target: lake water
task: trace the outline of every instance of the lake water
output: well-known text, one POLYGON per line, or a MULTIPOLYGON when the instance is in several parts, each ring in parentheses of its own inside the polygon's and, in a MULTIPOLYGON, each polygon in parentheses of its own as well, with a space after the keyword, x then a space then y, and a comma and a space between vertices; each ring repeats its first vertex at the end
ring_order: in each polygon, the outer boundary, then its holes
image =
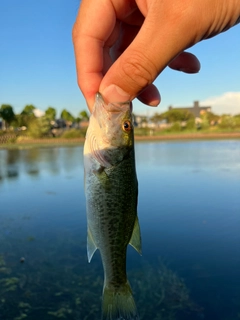
MULTIPOLYGON (((226 141, 142 142, 136 143, 136 156, 139 185, 139 204, 138 209, 141 228, 143 248, 143 257, 139 256, 131 247, 128 251, 128 273, 141 319, 148 320, 236 320, 240 318, 240 140, 224 140, 226 141)), ((94 256, 90 264, 87 262, 85 201, 83 187, 83 168, 82 146, 76 147, 58 147, 0 150, 0 320, 43 320, 59 319, 78 320, 95 320, 100 319, 103 276, 101 261, 98 251, 94 256)))

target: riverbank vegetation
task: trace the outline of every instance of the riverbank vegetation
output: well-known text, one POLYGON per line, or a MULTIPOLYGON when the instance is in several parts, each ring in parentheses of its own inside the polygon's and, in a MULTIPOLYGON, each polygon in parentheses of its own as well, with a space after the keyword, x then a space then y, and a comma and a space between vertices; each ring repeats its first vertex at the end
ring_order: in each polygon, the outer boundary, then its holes
POLYGON ((86 129, 88 121, 88 113, 84 110, 80 112, 76 118, 66 109, 62 110, 59 120, 56 117, 56 110, 52 107, 48 107, 45 112, 41 112, 33 105, 26 105, 19 114, 15 114, 12 105, 3 104, 0 108, 0 143, 10 143, 26 141, 36 139, 50 139, 59 138, 66 139, 83 138, 86 133, 86 129))
MULTIPOLYGON (((28 143, 41 140, 54 143, 54 142, 67 141, 84 140, 88 124, 89 117, 87 111, 83 110, 75 117, 66 109, 62 110, 59 119, 56 119, 56 110, 52 107, 48 107, 46 111, 39 114, 39 110, 32 105, 26 105, 20 114, 15 114, 12 106, 4 104, 0 108, 0 144, 12 143, 28 143)), ((136 139, 147 138, 145 139, 165 138, 185 138, 195 138, 204 136, 209 137, 216 137, 225 133, 227 137, 231 137, 231 134, 240 134, 240 114, 234 116, 226 114, 220 116, 208 111, 201 112, 200 117, 195 117, 192 113, 186 110, 174 109, 163 113, 156 113, 151 117, 138 116, 134 115, 135 134, 136 139)))

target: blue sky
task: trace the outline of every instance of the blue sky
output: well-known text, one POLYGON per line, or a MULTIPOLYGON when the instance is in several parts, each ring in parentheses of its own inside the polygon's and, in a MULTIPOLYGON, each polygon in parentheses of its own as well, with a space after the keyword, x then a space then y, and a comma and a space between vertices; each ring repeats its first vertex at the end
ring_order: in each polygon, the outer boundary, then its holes
MULTIPOLYGON (((44 0, 40 1, 24 0, 0 0, 0 11, 1 15, 0 26, 0 104, 7 103, 12 105, 16 113, 20 112, 26 104, 34 104, 39 110, 46 110, 49 105, 56 108, 59 116, 62 109, 66 108, 75 116, 82 110, 86 109, 85 101, 77 85, 74 56, 71 35, 72 26, 78 11, 79 1, 75 0, 44 0)), ((211 105, 214 112, 219 113, 240 113, 240 63, 239 59, 240 47, 239 35, 240 31, 240 25, 212 39, 201 42, 189 50, 198 56, 202 67, 200 72, 195 75, 188 75, 168 69, 164 70, 155 82, 162 95, 162 102, 158 108, 150 108, 134 100, 134 112, 138 114, 151 114, 165 111, 169 105, 176 106, 191 106, 194 100, 199 100, 201 105, 211 105)))

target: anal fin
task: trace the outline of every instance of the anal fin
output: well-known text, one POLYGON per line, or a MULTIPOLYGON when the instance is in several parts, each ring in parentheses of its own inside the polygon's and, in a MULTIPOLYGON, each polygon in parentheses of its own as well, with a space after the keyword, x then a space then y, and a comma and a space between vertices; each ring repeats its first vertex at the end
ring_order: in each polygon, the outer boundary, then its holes
POLYGON ((132 234, 129 244, 141 255, 142 255, 141 238, 140 228, 139 223, 138 217, 136 217, 132 234))
POLYGON ((91 260, 94 254, 97 249, 97 247, 95 243, 91 232, 89 228, 88 227, 87 240, 87 248, 88 262, 90 263, 91 260))

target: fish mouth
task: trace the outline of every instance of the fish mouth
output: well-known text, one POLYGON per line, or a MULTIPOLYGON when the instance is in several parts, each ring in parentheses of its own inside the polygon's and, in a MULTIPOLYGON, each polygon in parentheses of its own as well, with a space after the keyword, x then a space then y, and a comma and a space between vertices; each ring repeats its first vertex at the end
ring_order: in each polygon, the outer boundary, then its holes
POLYGON ((95 119, 99 126, 99 128, 105 132, 105 137, 103 140, 107 139, 105 143, 109 142, 109 137, 111 136, 111 132, 112 132, 116 131, 116 126, 120 125, 122 123, 123 119, 127 119, 132 118, 131 101, 119 102, 110 103, 106 104, 104 100, 102 95, 98 92, 96 95, 96 98, 94 107, 92 115, 95 119))
POLYGON ((122 102, 116 102, 108 103, 108 104, 105 102, 103 97, 101 93, 99 91, 96 95, 96 102, 102 105, 102 107, 107 111, 105 112, 115 113, 124 112, 130 110, 132 113, 132 102, 129 100, 122 102))
POLYGON ((117 165, 127 158, 132 147, 133 132, 133 128, 131 125, 131 131, 125 133, 123 125, 125 122, 132 124, 131 102, 129 101, 106 104, 102 96, 99 92, 96 95, 95 103, 92 115, 92 129, 88 133, 88 139, 90 142, 90 146, 91 152, 103 168, 104 167, 110 168, 117 165))

